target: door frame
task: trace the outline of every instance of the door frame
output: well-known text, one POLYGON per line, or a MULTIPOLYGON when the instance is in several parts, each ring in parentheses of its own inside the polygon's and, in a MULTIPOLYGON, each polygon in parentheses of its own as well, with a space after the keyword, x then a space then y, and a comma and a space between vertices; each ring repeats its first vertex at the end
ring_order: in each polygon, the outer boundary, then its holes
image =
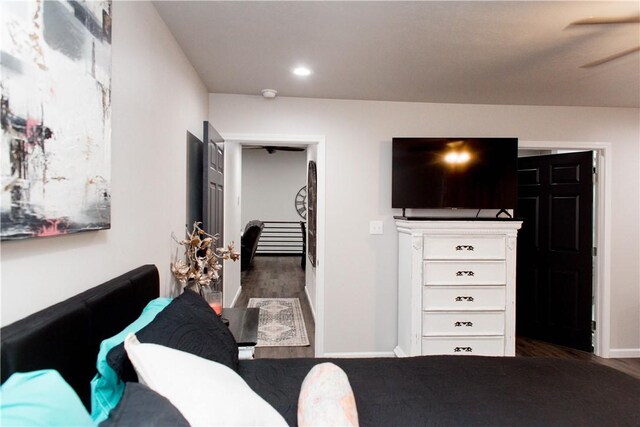
MULTIPOLYGON (((325 185, 326 173, 325 150, 325 135, 288 135, 284 134, 220 133, 226 143, 233 143, 241 146, 259 146, 263 145, 276 146, 302 146, 306 147, 317 146, 317 158, 316 162, 317 172, 317 231, 316 254, 315 281, 316 289, 314 313, 315 327, 315 356, 320 357, 324 355, 324 298, 325 292, 324 281, 325 273, 324 269, 325 259, 325 185)), ((237 217, 237 223, 242 221, 237 217)), ((225 206, 225 217, 226 215, 226 204, 225 206)))
POLYGON ((541 141, 531 141, 521 140, 518 147, 522 149, 557 150, 574 150, 595 151, 597 155, 597 175, 595 201, 594 221, 595 235, 594 243, 597 248, 597 254, 595 258, 594 285, 594 299, 596 324, 594 354, 604 358, 610 358, 610 326, 611 246, 611 185, 609 173, 612 167, 612 144, 608 142, 541 141))

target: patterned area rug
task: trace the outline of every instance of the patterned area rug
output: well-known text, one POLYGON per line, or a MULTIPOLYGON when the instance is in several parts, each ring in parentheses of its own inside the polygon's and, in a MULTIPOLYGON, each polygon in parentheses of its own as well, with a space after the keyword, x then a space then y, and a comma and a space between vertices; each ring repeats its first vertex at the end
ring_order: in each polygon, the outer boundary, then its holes
POLYGON ((258 332, 258 340, 257 347, 302 346, 308 346, 309 342, 300 303, 298 298, 250 298, 248 305, 249 308, 260 308, 258 332))

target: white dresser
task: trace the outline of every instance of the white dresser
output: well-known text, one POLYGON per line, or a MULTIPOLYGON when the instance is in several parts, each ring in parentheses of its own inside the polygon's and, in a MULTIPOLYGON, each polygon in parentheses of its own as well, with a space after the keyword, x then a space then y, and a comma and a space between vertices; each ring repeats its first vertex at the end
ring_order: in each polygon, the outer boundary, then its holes
POLYGON ((517 231, 521 225, 521 221, 507 220, 416 220, 395 219, 399 234, 398 327, 398 344, 395 350, 396 356, 437 355, 447 354, 458 355, 515 356, 515 272, 517 231))

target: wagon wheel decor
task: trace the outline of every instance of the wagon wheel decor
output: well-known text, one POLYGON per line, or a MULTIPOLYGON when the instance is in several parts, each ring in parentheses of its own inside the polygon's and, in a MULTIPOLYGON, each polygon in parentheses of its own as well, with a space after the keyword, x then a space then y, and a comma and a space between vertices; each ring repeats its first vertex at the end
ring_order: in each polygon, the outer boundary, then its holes
POLYGON ((299 216, 303 219, 307 220, 307 187, 303 186, 297 193, 295 197, 295 208, 299 216))

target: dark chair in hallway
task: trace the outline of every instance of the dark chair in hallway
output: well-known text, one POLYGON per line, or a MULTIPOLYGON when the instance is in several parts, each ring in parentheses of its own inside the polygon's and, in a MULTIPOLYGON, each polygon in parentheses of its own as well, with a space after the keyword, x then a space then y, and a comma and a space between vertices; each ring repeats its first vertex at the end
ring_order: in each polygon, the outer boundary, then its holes
POLYGON ((264 223, 259 220, 252 220, 247 223, 241 239, 241 271, 245 271, 250 267, 256 252, 260 236, 264 227, 264 223))

